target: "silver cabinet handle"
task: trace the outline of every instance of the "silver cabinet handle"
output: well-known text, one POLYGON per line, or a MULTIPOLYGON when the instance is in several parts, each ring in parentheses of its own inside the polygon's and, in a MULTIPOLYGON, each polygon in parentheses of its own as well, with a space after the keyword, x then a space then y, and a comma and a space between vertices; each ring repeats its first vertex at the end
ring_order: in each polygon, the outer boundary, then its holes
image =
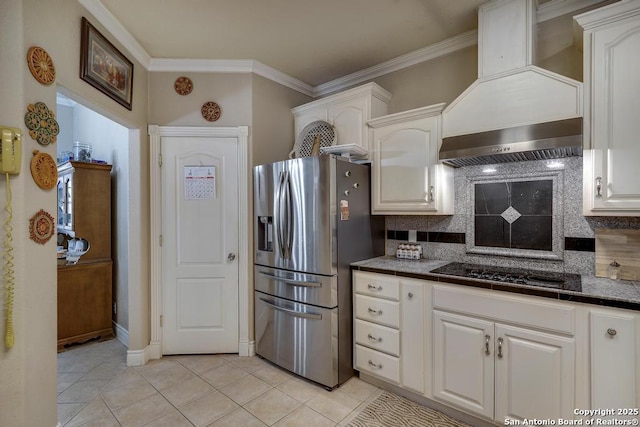
POLYGON ((371 284, 368 284, 367 286, 369 290, 377 291, 381 291, 382 289, 381 285, 375 286, 371 284))
POLYGON ((607 330, 607 334, 611 337, 615 337, 613 336, 617 335, 617 331, 616 330, 612 328, 608 328, 607 330))
POLYGON ((371 314, 377 315, 381 315, 382 314, 382 310, 377 310, 372 308, 368 308, 368 312, 371 314))
POLYGON ((377 337, 373 336, 370 334, 368 334, 368 339, 372 341, 380 343, 381 341, 382 343, 382 339, 381 337, 377 337))
POLYGON ((430 186, 429 189, 428 202, 434 202, 435 199, 434 194, 434 186, 430 186))
POLYGON ((503 358, 502 348, 503 342, 503 338, 499 337, 501 338, 498 338, 498 351, 497 355, 499 359, 503 358))
POLYGON ((490 335, 486 334, 485 337, 485 353, 486 355, 490 355, 490 339, 491 339, 490 335))
POLYGON ((231 261, 235 260, 236 256, 234 253, 229 253, 227 259, 229 260, 227 261, 231 261))
POLYGON ((375 369, 382 369, 382 364, 377 364, 370 360, 369 359, 368 364, 369 366, 375 369))
POLYGON ((408 294, 408 298, 411 299, 412 299, 414 295, 412 294, 414 293, 410 292, 408 294))
POLYGON ((595 180, 596 186, 596 192, 595 196, 598 197, 602 197, 601 190, 602 192, 602 179, 601 177, 597 177, 595 180))

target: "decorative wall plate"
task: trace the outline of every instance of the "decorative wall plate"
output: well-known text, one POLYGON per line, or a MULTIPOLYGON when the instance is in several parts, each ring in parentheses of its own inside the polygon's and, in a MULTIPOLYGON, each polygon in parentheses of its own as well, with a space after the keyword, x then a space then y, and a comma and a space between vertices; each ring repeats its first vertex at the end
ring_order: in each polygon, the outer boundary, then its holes
POLYGON ((217 103, 209 101, 202 105, 201 112, 202 116, 208 121, 213 122, 219 119, 221 115, 221 108, 217 103))
POLYGON ((37 185, 41 188, 47 190, 54 188, 57 184, 57 165, 55 160, 49 154, 40 152, 37 150, 33 150, 33 156, 30 167, 33 178, 37 185))
POLYGON ((48 213, 41 208, 30 220, 29 231, 30 229, 30 238, 37 243, 44 244, 51 238, 55 230, 55 225, 54 218, 48 213))
POLYGON ((187 95, 191 93, 193 89, 193 84, 191 79, 187 77, 182 76, 177 79, 176 80, 174 84, 174 88, 177 93, 181 95, 187 95))
POLYGON ((42 102, 37 102, 34 104, 29 104, 25 116, 25 124, 29 130, 30 136, 42 145, 48 145, 57 141, 57 136, 60 130, 58 123, 55 118, 55 114, 42 102))
POLYGON ((51 57, 49 55, 45 50, 36 46, 32 46, 27 53, 27 61, 29 69, 35 79, 42 84, 49 85, 55 80, 56 73, 54 64, 51 57))

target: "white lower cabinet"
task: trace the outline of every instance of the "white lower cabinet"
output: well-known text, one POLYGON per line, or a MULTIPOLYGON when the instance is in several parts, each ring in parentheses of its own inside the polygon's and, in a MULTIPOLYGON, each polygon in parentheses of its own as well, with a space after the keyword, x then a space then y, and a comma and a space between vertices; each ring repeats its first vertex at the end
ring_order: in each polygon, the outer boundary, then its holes
POLYGON ((575 342, 574 338, 560 336, 506 325, 495 324, 495 334, 498 345, 494 354, 496 359, 495 378, 495 421, 502 422, 509 419, 519 420, 525 419, 574 419, 575 342))
POLYGON ((354 272, 354 279, 354 332, 355 350, 354 365, 357 370, 371 374, 423 395, 425 388, 425 373, 424 288, 428 285, 423 281, 358 272, 354 272))
POLYGON ((401 375, 401 386, 423 394, 425 390, 425 306, 424 302, 425 288, 429 287, 428 282, 422 281, 401 279, 401 311, 400 324, 401 342, 400 353, 401 375))
POLYGON ((589 314, 591 366, 591 408, 640 408, 640 401, 637 388, 640 380, 638 369, 637 350, 637 329, 638 315, 620 310, 598 309, 592 309, 589 314))
MULTIPOLYGON (((574 413, 575 409, 633 409, 640 406, 640 314, 634 311, 557 301, 548 299, 390 275, 356 271, 354 275, 354 369, 398 387, 498 425, 516 425, 514 421, 533 420, 571 420, 582 418, 574 413)), ((616 413, 613 417, 599 417, 625 419, 624 415, 616 413)))
POLYGON ((493 323, 479 319, 434 310, 433 316, 434 322, 433 346, 434 374, 434 397, 487 418, 493 418, 494 410, 494 366, 493 323))
MULTIPOLYGON (((438 285, 434 301, 435 305, 441 304, 448 310, 461 310, 466 304, 473 311, 473 315, 433 310, 433 361, 434 398, 451 404, 461 409, 500 423, 510 420, 558 418, 573 419, 575 366, 575 338, 569 334, 568 336, 536 330, 543 324, 535 319, 537 310, 543 318, 546 314, 561 319, 572 313, 571 308, 560 305, 537 304, 531 300, 508 296, 493 297, 484 292, 471 291, 462 296, 459 289, 447 289, 438 285), (509 320, 519 325, 526 325, 530 320, 531 328, 503 323, 509 320), (455 307, 449 301, 466 299, 455 307)), ((567 318, 560 329, 572 330, 573 322, 572 318, 567 318)))

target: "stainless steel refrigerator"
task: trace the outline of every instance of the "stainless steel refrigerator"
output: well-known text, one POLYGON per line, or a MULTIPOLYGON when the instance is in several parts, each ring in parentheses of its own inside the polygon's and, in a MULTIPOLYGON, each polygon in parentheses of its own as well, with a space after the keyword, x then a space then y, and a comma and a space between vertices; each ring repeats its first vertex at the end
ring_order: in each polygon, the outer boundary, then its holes
POLYGON ((331 155, 323 155, 294 159, 254 167, 255 257, 255 325, 257 354, 284 368, 329 388, 337 386, 352 376, 352 295, 350 262, 384 254, 384 229, 383 218, 370 216, 370 169, 368 165, 356 164, 331 155))

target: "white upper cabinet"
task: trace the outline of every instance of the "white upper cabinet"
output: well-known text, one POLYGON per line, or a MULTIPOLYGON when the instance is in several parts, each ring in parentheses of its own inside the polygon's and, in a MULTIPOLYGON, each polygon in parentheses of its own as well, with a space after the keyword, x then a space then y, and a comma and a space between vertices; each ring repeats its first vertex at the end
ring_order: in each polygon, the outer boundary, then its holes
POLYGON ((373 130, 372 163, 372 214, 453 214, 453 168, 438 163, 438 153, 441 143, 441 113, 445 103, 381 117, 367 122, 373 130))
POLYGON ((499 0, 487 3, 478 9, 478 15, 479 36, 478 77, 480 78, 523 67, 533 64, 533 50, 535 34, 533 30, 536 17, 533 0, 523 0, 509 1, 499 0))
POLYGON ((370 131, 366 124, 368 120, 387 114, 391 94, 375 83, 369 83, 364 85, 322 98, 292 109, 295 123, 295 134, 297 139, 306 126, 315 121, 321 120, 329 123, 334 126, 336 137, 335 145, 356 146, 368 153, 371 149, 370 144, 370 131))
POLYGON ((637 172, 640 161, 640 121, 637 116, 640 109, 640 20, 640 1, 622 1, 575 17, 576 21, 583 27, 585 96, 584 121, 585 150, 584 155, 584 215, 631 216, 640 216, 640 177, 637 172))

